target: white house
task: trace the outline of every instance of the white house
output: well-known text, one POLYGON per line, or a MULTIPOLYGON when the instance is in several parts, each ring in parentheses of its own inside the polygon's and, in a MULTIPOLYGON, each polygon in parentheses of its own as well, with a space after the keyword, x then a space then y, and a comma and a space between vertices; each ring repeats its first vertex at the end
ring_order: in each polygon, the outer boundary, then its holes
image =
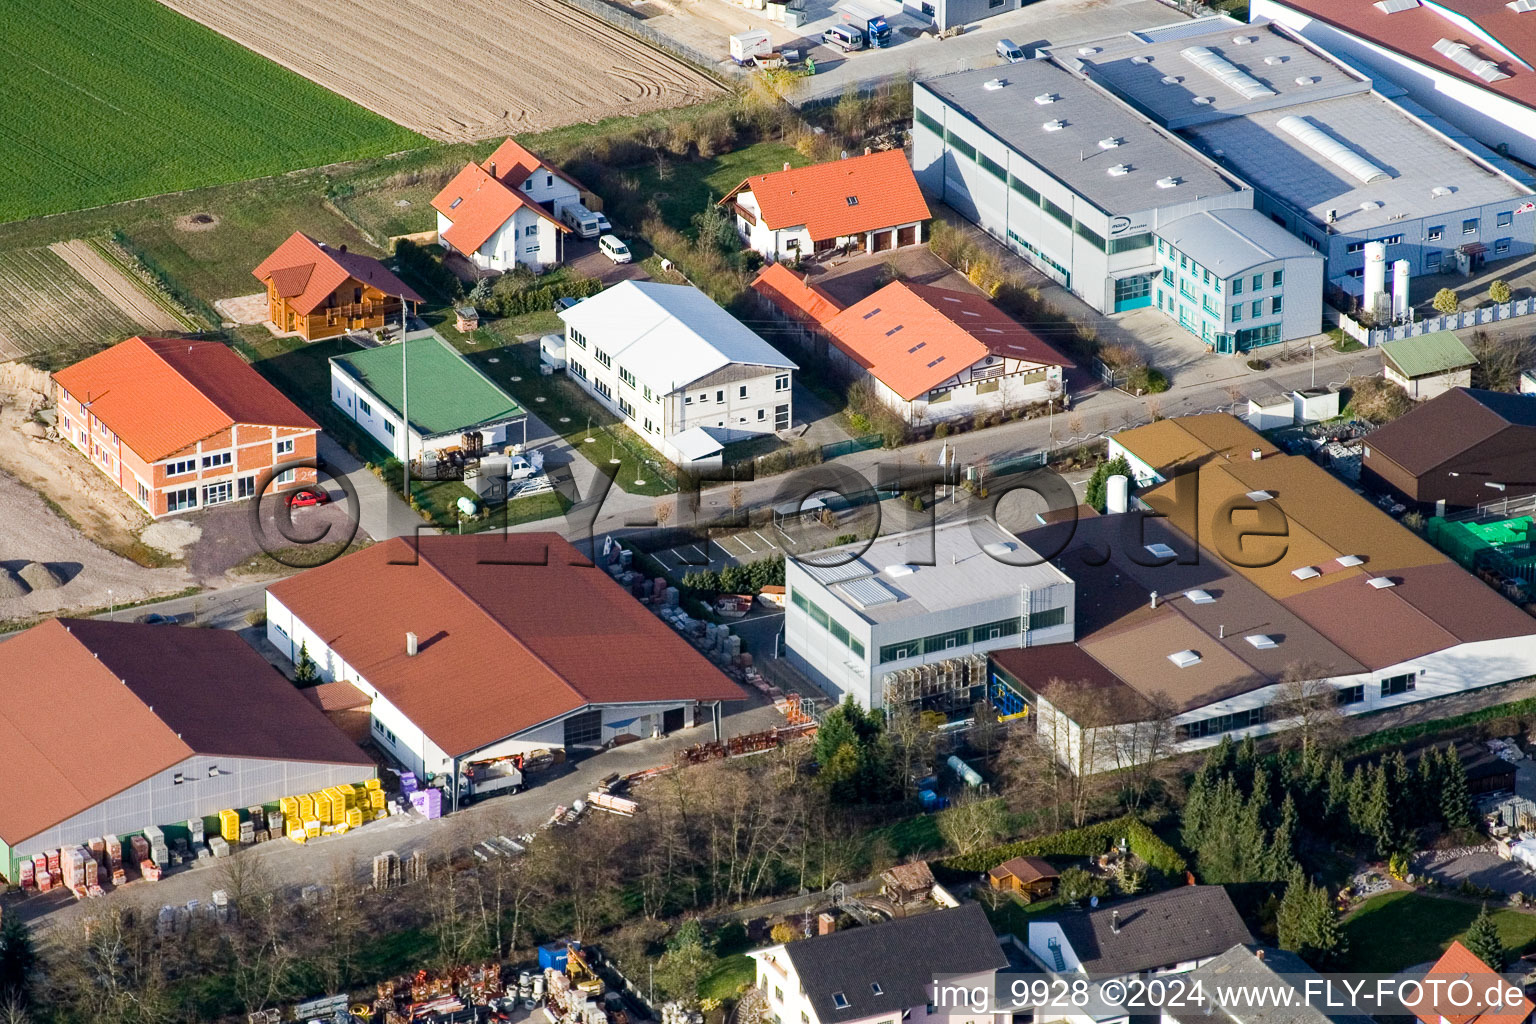
POLYGON ((693 286, 624 281, 558 314, 566 325, 567 371, 571 378, 620 416, 624 423, 673 461, 688 462, 695 445, 676 445, 673 438, 702 427, 718 442, 789 429, 792 422, 793 363, 693 286))
POLYGON ((719 203, 732 213, 742 241, 769 260, 792 260, 848 244, 871 253, 919 244, 925 240, 924 223, 932 216, 902 149, 895 149, 799 168, 785 164, 781 171, 748 177, 719 203))
POLYGON ((471 161, 433 198, 432 205, 437 214, 438 239, 447 248, 462 254, 482 270, 507 271, 521 265, 540 272, 563 260, 563 236, 570 231, 560 219, 566 207, 581 205, 585 193, 580 184, 552 166, 544 163, 509 137, 483 165, 471 161))
POLYGON ((1440 331, 1386 342, 1381 345, 1384 378, 1400 386, 1414 400, 1428 400, 1456 388, 1471 387, 1471 370, 1479 361, 1452 331, 1440 331))
POLYGON ((980 904, 971 904, 813 936, 751 952, 756 968, 756 984, 765 997, 775 1021, 792 1024, 1007 1024, 1011 1012, 992 1012, 992 995, 997 972, 1009 964, 980 904), (986 993, 985 1005, 978 1006, 965 995, 978 988, 986 993))
POLYGON ((524 438, 525 412, 510 396, 434 334, 425 334, 401 343, 334 356, 330 358, 332 403, 399 459, 415 459, 448 447, 464 448, 467 434, 479 435, 475 449, 492 450, 524 438), (406 429, 407 404, 410 428, 406 429))
POLYGON ((742 699, 741 689, 570 544, 554 532, 396 537, 273 584, 267 591, 267 638, 284 656, 295 660, 307 652, 324 681, 348 680, 369 698, 374 743, 411 771, 454 778, 477 766, 543 749, 592 749, 712 723, 718 739, 720 701, 742 699))

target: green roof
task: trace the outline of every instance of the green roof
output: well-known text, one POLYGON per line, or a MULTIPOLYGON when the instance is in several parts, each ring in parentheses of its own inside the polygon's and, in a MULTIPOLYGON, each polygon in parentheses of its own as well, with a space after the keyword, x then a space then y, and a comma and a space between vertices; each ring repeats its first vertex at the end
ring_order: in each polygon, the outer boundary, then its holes
POLYGON ((1381 347, 1385 358, 1405 377, 1410 379, 1468 367, 1476 364, 1477 360, 1461 341, 1450 331, 1441 331, 1383 343, 1381 347))
POLYGON ((402 404, 402 358, 408 363, 410 426, 423 437, 439 436, 524 416, 526 411, 512 398, 434 334, 405 341, 403 357, 400 345, 390 345, 331 357, 331 362, 358 382, 400 417, 402 404))

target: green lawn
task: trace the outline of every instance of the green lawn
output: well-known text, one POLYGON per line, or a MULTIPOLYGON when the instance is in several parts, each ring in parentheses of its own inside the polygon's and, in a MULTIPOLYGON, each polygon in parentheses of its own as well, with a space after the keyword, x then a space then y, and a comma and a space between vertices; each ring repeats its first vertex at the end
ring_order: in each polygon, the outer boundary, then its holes
POLYGON ((745 953, 738 953, 720 959, 713 970, 700 981, 697 993, 701 999, 727 1000, 735 998, 742 986, 753 984, 755 977, 755 961, 745 953))
POLYGON ((0 45, 0 88, 13 115, 10 128, 0 135, 0 164, 11 169, 0 197, 1 222, 426 146, 427 140, 291 72, 152 0, 0 0, 0 19, 7 27, 0 45))
MULTIPOLYGON (((1477 903, 1398 891, 1370 898, 1344 923, 1343 931, 1348 941, 1348 954, 1344 969, 1363 972, 1392 972, 1437 959, 1453 940, 1462 937, 1481 909, 1477 903)), ((1536 945, 1536 915, 1504 908, 1491 910, 1505 947, 1517 955, 1536 945)))
POLYGON ((667 161, 665 175, 655 163, 633 169, 639 181, 641 194, 654 197, 663 220, 677 230, 692 233, 692 218, 712 200, 718 200, 749 176, 780 170, 786 162, 797 168, 809 162, 790 144, 773 141, 765 141, 706 160, 681 162, 672 160, 667 161))
POLYGON ((983 904, 984 910, 995 931, 1000 934, 1011 933, 1023 940, 1027 935, 1027 927, 1031 917, 1046 911, 1061 909, 1061 903, 1057 898, 1051 897, 1023 905, 1011 899, 995 909, 983 904))

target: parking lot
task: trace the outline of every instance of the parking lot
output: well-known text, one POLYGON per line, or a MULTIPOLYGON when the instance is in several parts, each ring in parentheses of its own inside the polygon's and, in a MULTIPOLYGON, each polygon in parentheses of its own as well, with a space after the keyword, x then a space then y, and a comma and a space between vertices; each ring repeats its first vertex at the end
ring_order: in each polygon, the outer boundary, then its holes
POLYGON ((664 550, 653 554, 667 569, 683 573, 704 568, 718 569, 728 565, 739 565, 769 557, 779 552, 781 547, 774 538, 771 528, 751 529, 728 535, 713 536, 699 544, 688 544, 664 550))

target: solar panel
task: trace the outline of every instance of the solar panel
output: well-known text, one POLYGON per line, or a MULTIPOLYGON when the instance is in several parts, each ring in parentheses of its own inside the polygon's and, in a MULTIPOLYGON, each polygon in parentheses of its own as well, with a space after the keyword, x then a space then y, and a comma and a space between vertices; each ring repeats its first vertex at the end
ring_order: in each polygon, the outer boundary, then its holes
POLYGON ((876 578, 863 578, 846 581, 840 585, 842 592, 861 607, 866 608, 897 602, 901 597, 876 578))

